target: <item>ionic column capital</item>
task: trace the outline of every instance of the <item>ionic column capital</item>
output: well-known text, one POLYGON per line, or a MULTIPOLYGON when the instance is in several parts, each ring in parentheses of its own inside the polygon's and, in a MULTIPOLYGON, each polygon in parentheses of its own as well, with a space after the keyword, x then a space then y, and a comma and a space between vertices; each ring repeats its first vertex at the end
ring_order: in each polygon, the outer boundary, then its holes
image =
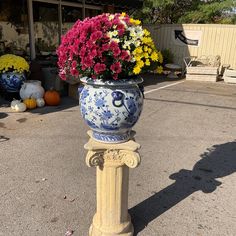
POLYGON ((140 164, 141 160, 139 153, 136 151, 127 150, 111 149, 105 149, 101 150, 97 149, 99 150, 89 150, 86 157, 86 163, 89 167, 93 167, 100 166, 98 167, 107 166, 120 166, 125 165, 129 167, 130 168, 134 168, 138 166, 140 164))
MULTIPOLYGON (((86 163, 89 167, 93 167, 100 166, 98 167, 107 166, 120 166, 125 165, 129 167, 130 168, 134 168, 136 167, 140 164, 141 160, 138 150, 140 148, 140 144, 136 143, 134 139, 134 138, 126 142, 122 143, 115 144, 109 143, 105 143, 99 142, 93 139, 91 132, 90 130, 88 133, 90 137, 89 141, 84 146, 84 148, 89 151, 88 152, 86 158, 86 163)), ((133 131, 133 135, 135 134, 133 131)))

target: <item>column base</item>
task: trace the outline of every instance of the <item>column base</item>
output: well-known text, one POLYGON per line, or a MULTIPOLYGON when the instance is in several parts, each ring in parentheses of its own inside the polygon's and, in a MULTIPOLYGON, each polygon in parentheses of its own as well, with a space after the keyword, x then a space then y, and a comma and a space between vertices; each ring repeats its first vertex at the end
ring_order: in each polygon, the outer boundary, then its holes
POLYGON ((89 232, 89 236, 133 236, 134 229, 130 219, 130 215, 128 218, 129 221, 126 222, 121 224, 116 225, 104 226, 100 226, 96 224, 96 214, 95 214, 92 225, 90 227, 89 232))

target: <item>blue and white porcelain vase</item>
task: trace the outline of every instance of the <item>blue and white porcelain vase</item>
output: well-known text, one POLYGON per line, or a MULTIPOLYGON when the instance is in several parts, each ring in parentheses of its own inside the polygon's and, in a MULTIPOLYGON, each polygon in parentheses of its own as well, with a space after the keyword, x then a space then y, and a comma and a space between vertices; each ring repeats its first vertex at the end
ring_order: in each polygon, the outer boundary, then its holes
POLYGON ((26 79, 26 77, 24 73, 6 72, 1 74, 0 75, 0 82, 2 86, 6 91, 7 92, 12 93, 19 92, 21 86, 26 79))
POLYGON ((132 127, 135 125, 139 118, 143 107, 143 95, 139 88, 138 84, 144 81, 140 78, 127 80, 108 81, 96 80, 84 77, 80 80, 85 84, 81 92, 80 90, 80 110, 84 119, 93 132, 93 138, 99 142, 114 143, 121 143, 129 140, 132 127))

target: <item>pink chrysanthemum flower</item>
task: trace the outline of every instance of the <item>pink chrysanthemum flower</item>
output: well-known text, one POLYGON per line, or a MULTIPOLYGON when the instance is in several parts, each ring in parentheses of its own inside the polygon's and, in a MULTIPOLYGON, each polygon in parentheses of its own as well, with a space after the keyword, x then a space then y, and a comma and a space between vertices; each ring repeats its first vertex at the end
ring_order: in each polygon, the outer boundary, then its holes
MULTIPOLYGON (((149 68, 148 63, 142 63, 143 58, 147 59, 149 56, 155 59, 154 64, 158 64, 158 58, 153 54, 154 52, 158 53, 155 48, 154 44, 146 31, 139 25, 140 21, 131 18, 125 14, 110 14, 106 13, 98 16, 86 19, 82 21, 78 20, 73 26, 62 38, 61 44, 57 49, 59 72, 61 79, 66 80, 69 76, 79 77, 86 76, 95 79, 120 79, 144 71, 149 68)), ((152 62, 150 58, 150 64, 152 62)))

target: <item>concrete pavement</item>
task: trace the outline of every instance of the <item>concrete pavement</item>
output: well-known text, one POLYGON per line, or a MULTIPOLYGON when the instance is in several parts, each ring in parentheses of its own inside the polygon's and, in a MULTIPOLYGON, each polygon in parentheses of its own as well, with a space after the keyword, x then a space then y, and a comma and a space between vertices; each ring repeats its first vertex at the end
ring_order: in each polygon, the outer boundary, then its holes
MULTIPOLYGON (((135 235, 142 236, 234 236, 236 232, 236 173, 236 86, 222 83, 205 83, 185 81, 155 80, 152 76, 146 78, 145 86, 146 96, 143 112, 139 121, 135 127, 136 139, 142 146, 141 150, 142 162, 138 168, 130 171, 130 184, 129 203, 131 216, 136 230, 135 235)), ((36 109, 31 112, 15 113, 1 99, 0 115, 0 236, 63 236, 68 229, 74 230, 74 236, 86 236, 96 207, 95 184, 95 169, 85 166, 85 157, 86 153, 82 146, 88 141, 87 128, 80 115, 77 101, 65 97, 61 106, 36 109)))

